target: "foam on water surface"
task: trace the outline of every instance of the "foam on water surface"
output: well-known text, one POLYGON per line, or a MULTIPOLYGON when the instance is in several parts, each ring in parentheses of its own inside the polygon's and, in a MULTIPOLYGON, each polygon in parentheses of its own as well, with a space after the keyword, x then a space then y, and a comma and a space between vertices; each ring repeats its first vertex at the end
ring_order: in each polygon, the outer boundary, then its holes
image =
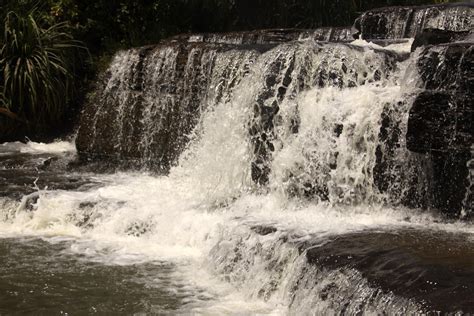
POLYGON ((71 153, 75 153, 76 151, 74 142, 64 141, 59 141, 51 143, 40 143, 30 141, 26 143, 17 142, 11 143, 6 143, 0 144, 2 154, 6 154, 15 152, 31 154, 40 154, 47 153, 52 154, 71 153))
MULTIPOLYGON (((408 228, 469 234, 474 237, 474 226, 464 223, 439 223, 436 217, 406 209, 394 209, 382 205, 332 206, 324 203, 316 204, 287 199, 277 192, 265 195, 245 194, 227 206, 209 208, 208 202, 197 194, 199 190, 182 181, 166 177, 158 178, 143 174, 117 174, 103 177, 104 186, 85 192, 43 191, 32 210, 10 210, 16 214, 0 224, 3 237, 37 236, 51 243, 68 241, 70 245, 66 252, 80 256, 85 256, 86 260, 107 265, 132 265, 157 262, 173 263, 176 267, 171 278, 183 281, 192 293, 200 292, 205 300, 194 298, 183 309, 199 313, 237 314, 241 313, 286 314, 289 303, 286 283, 293 282, 302 260, 295 249, 279 242, 283 236, 293 236, 291 242, 301 243, 316 237, 323 242, 329 237, 364 231, 389 231, 408 228), (240 265, 230 256, 241 242, 242 258, 250 258, 261 252, 252 246, 243 246, 253 240, 250 228, 261 225, 275 227, 279 233, 256 239, 269 247, 273 247, 272 256, 280 256, 285 263, 283 272, 267 270, 267 262, 254 261, 246 272, 234 272, 240 265), (274 277, 274 273, 282 273, 272 284, 279 290, 275 293, 271 290, 265 297, 260 290, 274 277), (256 272, 260 278, 252 279, 256 272)), ((308 311, 315 308, 315 304, 307 306, 308 311)), ((149 286, 153 288, 153 281, 149 279, 149 286)))

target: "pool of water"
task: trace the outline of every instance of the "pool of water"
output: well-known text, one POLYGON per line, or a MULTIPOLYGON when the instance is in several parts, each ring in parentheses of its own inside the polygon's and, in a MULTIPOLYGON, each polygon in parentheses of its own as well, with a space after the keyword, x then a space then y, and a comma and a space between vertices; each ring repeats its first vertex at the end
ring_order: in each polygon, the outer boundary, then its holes
POLYGON ((151 262, 127 265, 107 264, 96 262, 84 255, 68 253, 70 242, 51 239, 29 238, 6 238, 0 240, 0 314, 35 314, 54 315, 65 314, 72 315, 97 313, 120 314, 152 314, 175 313, 186 308, 187 303, 197 300, 200 291, 190 292, 186 283, 173 277, 174 265, 164 262, 151 262))

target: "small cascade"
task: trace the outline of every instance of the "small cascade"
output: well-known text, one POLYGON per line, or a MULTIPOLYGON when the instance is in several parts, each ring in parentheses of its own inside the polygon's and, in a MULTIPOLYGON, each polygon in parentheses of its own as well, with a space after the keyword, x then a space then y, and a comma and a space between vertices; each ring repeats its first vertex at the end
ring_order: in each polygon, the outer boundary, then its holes
POLYGON ((392 7, 376 9, 366 12, 356 21, 355 26, 359 31, 362 38, 367 39, 389 39, 412 38, 419 34, 425 29, 437 29, 458 32, 467 32, 471 31, 473 27, 474 5, 467 3, 455 4, 444 4, 436 6, 402 7, 392 7))
MULTIPOLYGON (((447 127, 427 111, 426 104, 442 100, 447 104, 454 98, 460 111, 449 110, 446 115, 467 117, 470 110, 465 97, 470 91, 463 79, 467 74, 472 52, 470 43, 464 42, 431 47, 409 55, 411 42, 390 45, 385 48, 358 40, 351 43, 333 43, 302 39, 307 33, 275 30, 215 36, 207 35, 198 41, 175 38, 156 47, 146 47, 118 53, 98 89, 86 107, 76 143, 82 158, 107 157, 123 165, 166 172, 173 166, 184 164, 189 156, 201 155, 201 171, 193 167, 194 173, 199 173, 203 188, 214 187, 215 201, 233 199, 243 187, 279 191, 289 196, 334 203, 358 203, 372 201, 384 201, 391 204, 440 209, 449 214, 459 214, 466 186, 460 179, 465 178, 466 146, 470 146, 471 137, 469 124, 454 118, 448 122, 459 122, 447 127), (457 197, 447 204, 432 196, 441 196, 440 187, 447 181, 457 197), (436 154, 432 158, 423 156, 426 152, 443 148, 456 151, 450 159, 436 154), (445 161, 451 161, 456 175, 455 180, 439 180, 448 177, 445 161), (205 138, 216 125, 222 126, 212 135, 216 138, 204 147, 205 138), (297 33, 301 40, 276 44, 294 38, 297 33), (223 169, 209 174, 209 167, 223 169), (446 70, 459 66, 463 71, 446 70), (240 40, 228 40, 234 36, 240 36, 240 40), (226 167, 236 171, 229 174, 226 167), (216 142, 222 144, 216 151, 216 142), (240 145, 233 142, 236 136, 240 145), (237 158, 233 150, 241 154, 237 158)), ((333 30, 323 29, 322 33, 333 34, 333 30)))
POLYGON ((308 31, 300 36, 300 39, 304 39, 308 38, 316 41, 335 42, 348 42, 352 41, 355 37, 354 36, 354 29, 351 27, 329 27, 325 28, 319 28, 313 31, 308 31))
MULTIPOLYGON (((355 135, 364 139, 371 139, 376 145, 380 116, 384 102, 394 102, 395 95, 388 88, 385 101, 378 99, 383 88, 390 86, 389 77, 394 80, 397 60, 404 58, 391 53, 342 44, 329 44, 323 45, 303 44, 283 55, 280 51, 273 51, 274 55, 266 64, 260 80, 262 87, 255 97, 254 116, 251 122, 250 133, 254 156, 252 167, 252 177, 259 185, 266 185, 271 177, 274 186, 297 195, 316 196, 323 200, 329 200, 329 183, 340 182, 334 178, 336 172, 344 173, 343 168, 366 168, 369 173, 362 177, 368 180, 371 176, 373 164, 355 167, 347 159, 355 154, 348 151, 348 146, 354 146, 354 150, 364 152, 370 149, 361 144, 356 144, 355 135), (374 126, 370 127, 359 121, 350 122, 351 115, 356 121, 364 117, 373 122, 374 126), (348 104, 343 100, 355 97, 354 103, 348 104)), ((335 191, 332 195, 335 201, 335 191)))
POLYGON ((130 165, 166 171, 182 152, 189 140, 202 112, 212 103, 228 98, 233 88, 247 72, 248 65, 255 59, 259 52, 255 50, 233 50, 217 45, 176 45, 153 48, 134 49, 121 52, 116 55, 99 88, 89 101, 90 105, 84 114, 76 143, 80 151, 91 157, 95 156, 127 161, 130 165), (227 67, 221 66, 224 60, 227 67))
POLYGON ((275 44, 299 40, 311 39, 316 41, 331 42, 348 42, 354 39, 353 34, 354 30, 350 27, 326 27, 313 30, 301 29, 275 29, 225 33, 221 34, 217 33, 210 33, 187 35, 179 35, 171 38, 169 41, 184 41, 198 43, 198 42, 205 43, 229 44, 234 45, 254 45, 275 44))
POLYGON ((466 279, 463 288, 449 277, 454 277, 452 270, 430 271, 424 270, 423 256, 444 252, 449 258, 454 252, 472 257, 473 252, 457 244, 469 236, 453 236, 448 233, 419 234, 409 229, 401 232, 377 232, 353 233, 328 237, 312 237, 297 231, 287 231, 270 226, 260 226, 249 224, 224 233, 219 243, 212 249, 211 254, 215 268, 228 281, 243 289, 251 289, 249 294, 253 297, 260 297, 275 304, 282 304, 289 307, 288 313, 302 315, 347 313, 352 314, 376 313, 382 311, 392 314, 423 314, 435 310, 442 310, 444 305, 453 303, 452 310, 469 310, 472 301, 471 296, 472 287, 466 279), (439 239, 444 239, 453 250, 441 249, 436 244, 439 239), (436 293, 436 286, 449 287, 453 292, 447 291, 443 294, 436 293), (426 238, 421 244, 416 243, 416 238, 426 238), (413 285, 418 283, 419 287, 407 287, 407 283, 413 285), (392 274, 392 268, 398 269, 396 274, 392 274), (399 247, 402 243, 408 248, 399 247), (432 283, 426 279, 437 280, 432 283))

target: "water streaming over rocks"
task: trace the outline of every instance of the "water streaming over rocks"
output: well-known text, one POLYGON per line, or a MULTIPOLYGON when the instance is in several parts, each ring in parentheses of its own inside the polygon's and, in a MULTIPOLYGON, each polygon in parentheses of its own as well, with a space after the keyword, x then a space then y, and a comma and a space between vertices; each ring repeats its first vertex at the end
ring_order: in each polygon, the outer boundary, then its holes
POLYGON ((376 39, 379 38, 385 39, 408 38, 412 38, 426 29, 436 29, 454 31, 464 31, 471 32, 473 27, 474 4, 467 2, 465 3, 443 4, 436 6, 398 7, 394 7, 375 9, 364 13, 355 21, 355 26, 361 34, 362 38, 376 39))
MULTIPOLYGON (((69 287, 54 277, 57 272, 67 279, 77 280, 76 270, 83 271, 81 282, 74 282, 78 296, 105 291, 102 282, 94 282, 94 276, 112 282, 116 298, 73 300, 78 306, 58 300, 62 312, 94 312, 229 315, 264 314, 312 315, 327 314, 379 314, 474 313, 474 228, 468 220, 472 213, 472 126, 468 118, 472 110, 472 44, 466 42, 418 48, 411 54, 412 40, 383 43, 385 47, 361 40, 349 41, 349 29, 327 29, 319 30, 274 30, 220 35, 204 34, 175 37, 158 45, 118 52, 86 104, 76 141, 77 155, 69 143, 41 144, 6 144, 0 146, 1 177, 0 248, 21 250, 52 274, 41 274, 41 281, 52 286, 36 288, 20 302, 14 294, 23 289, 0 290, 0 311, 25 310, 43 296, 53 299, 69 287), (55 262, 68 268, 47 268, 51 263, 44 253, 56 254, 55 262), (116 280, 122 278, 131 290, 127 291, 116 280), (111 167, 123 171, 98 173, 111 167), (110 276, 104 271, 103 266, 110 266, 110 276)), ((443 25, 464 25, 471 6, 409 8, 415 17, 423 12, 425 25, 441 27, 440 16, 453 18, 443 25)), ((22 274, 40 272, 15 252, 5 273, 15 273, 11 261, 20 260, 22 274)), ((403 14, 397 13, 389 32, 398 32, 403 14)), ((41 311, 58 312, 58 306, 47 305, 41 311)), ((415 36, 406 33, 383 38, 415 36)))

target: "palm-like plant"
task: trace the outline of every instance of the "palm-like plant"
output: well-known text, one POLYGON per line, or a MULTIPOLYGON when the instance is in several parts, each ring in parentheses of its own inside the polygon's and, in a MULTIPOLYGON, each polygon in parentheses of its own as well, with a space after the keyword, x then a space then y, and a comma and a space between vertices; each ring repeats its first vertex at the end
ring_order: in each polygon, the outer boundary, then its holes
POLYGON ((0 114, 14 120, 28 122, 30 126, 40 127, 46 124, 52 124, 61 118, 74 93, 75 66, 74 62, 78 50, 85 49, 82 43, 74 40, 69 31, 68 23, 60 23, 44 28, 33 10, 24 15, 12 11, 7 14, 4 22, 2 43, 0 49, 0 114))

